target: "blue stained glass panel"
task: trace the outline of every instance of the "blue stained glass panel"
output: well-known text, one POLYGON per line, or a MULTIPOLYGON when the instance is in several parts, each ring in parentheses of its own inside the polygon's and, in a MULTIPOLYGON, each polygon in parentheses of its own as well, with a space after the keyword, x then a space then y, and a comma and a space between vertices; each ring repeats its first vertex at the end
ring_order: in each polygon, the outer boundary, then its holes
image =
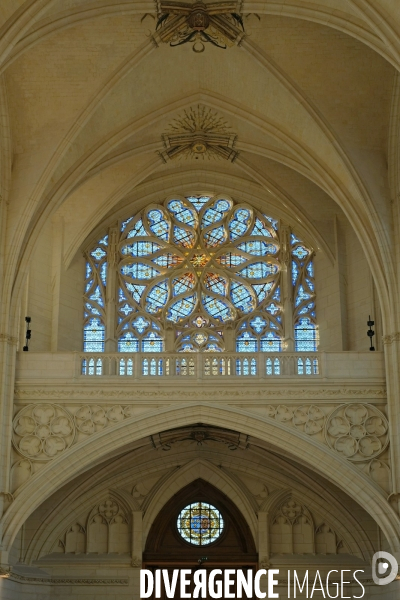
POLYGON ((263 263, 253 263, 245 267, 245 268, 238 272, 237 274, 247 278, 254 279, 263 279, 267 277, 272 274, 275 274, 278 270, 277 266, 267 263, 263 263))
POLYGON ((278 229, 278 221, 266 215, 263 216, 271 223, 271 224, 273 228, 277 231, 278 229))
POLYGON ((163 340, 157 332, 151 332, 145 336, 142 341, 142 351, 147 353, 148 352, 163 352, 164 348, 163 340))
POLYGON ((303 246, 299 246, 292 250, 292 254, 298 258, 299 260, 303 260, 309 253, 303 246))
POLYGON ((253 288, 256 294, 259 303, 263 302, 268 296, 273 286, 273 282, 268 282, 270 283, 262 284, 253 284, 253 288))
POLYGON ((271 303, 264 309, 268 312, 273 315, 276 315, 281 310, 276 304, 272 303, 271 303))
POLYGON ((192 210, 184 206, 180 200, 173 200, 168 203, 168 207, 174 215, 176 219, 190 226, 195 227, 197 223, 197 218, 192 210))
POLYGON ((219 226, 205 233, 204 238, 207 247, 214 247, 223 243, 226 239, 226 232, 223 226, 219 226))
POLYGON ((148 215, 149 225, 152 232, 159 238, 163 240, 167 241, 169 236, 170 224, 166 220, 163 214, 160 210, 149 210, 148 215))
POLYGON ((235 211, 234 216, 229 223, 230 237, 231 240, 235 240, 244 235, 247 231, 250 225, 251 215, 249 210, 241 208, 235 211))
POLYGON ((152 279, 159 275, 161 272, 145 264, 141 263, 134 263, 130 265, 125 265, 121 267, 121 271, 123 275, 131 276, 133 279, 146 280, 152 279))
POLYGON ((139 241, 132 244, 123 246, 120 252, 125 255, 130 255, 135 257, 139 257, 146 256, 152 254, 156 252, 162 248, 162 246, 154 242, 148 241, 139 241))
POLYGON ((105 261, 101 266, 100 271, 100 275, 103 285, 106 286, 107 278, 107 264, 105 261))
POLYGON ((187 198, 193 205, 198 213, 199 212, 205 204, 210 200, 210 196, 192 197, 192 196, 187 198))
POLYGON ((130 221, 132 221, 133 217, 131 217, 125 220, 121 223, 121 232, 123 232, 130 221))
POLYGON ((104 326, 98 318, 93 318, 84 326, 84 352, 104 352, 105 328, 104 326))
POLYGON ((145 319, 141 316, 139 316, 132 324, 135 329, 140 333, 138 334, 143 334, 146 329, 147 329, 150 323, 145 319))
POLYGON ((85 304, 85 305, 87 309, 88 313, 92 313, 92 314, 100 316, 101 314, 99 310, 92 305, 88 303, 85 304))
POLYGON ((228 305, 216 298, 206 295, 202 295, 202 302, 205 309, 213 318, 219 320, 223 322, 233 319, 233 315, 231 310, 228 305))
POLYGON ((281 352, 282 346, 281 340, 279 336, 272 332, 268 332, 261 338, 260 343, 260 350, 263 352, 281 352))
POLYGON ((257 315, 254 319, 250 320, 250 324, 257 334, 260 334, 268 324, 266 320, 257 315))
POLYGON ((163 280, 152 287, 147 296, 146 303, 146 310, 151 313, 156 313, 165 306, 169 296, 168 280, 163 280))
POLYGON ((255 306, 252 295, 246 286, 235 281, 233 281, 231 285, 230 295, 233 303, 235 307, 239 309, 245 313, 251 312, 255 306))
POLYGON ((173 267, 182 263, 183 259, 180 257, 176 255, 169 253, 167 253, 152 259, 152 262, 160 266, 164 267, 169 268, 173 267))
POLYGON ((249 254, 257 256, 265 256, 269 254, 277 254, 277 248, 274 244, 269 244, 261 240, 255 240, 253 241, 247 241, 242 243, 237 246, 238 249, 243 251, 249 254))
POLYGON ((104 304, 100 290, 99 286, 98 285, 95 289, 94 293, 90 296, 89 295, 89 299, 93 301, 93 302, 97 302, 99 305, 103 307, 104 305, 104 304))
POLYGON ((146 288, 146 286, 136 285, 137 284, 126 283, 127 288, 131 294, 134 300, 138 303, 140 302, 141 297, 143 293, 146 288))
POLYGON ((236 344, 236 352, 249 352, 253 353, 258 351, 258 342, 257 338, 248 331, 245 331, 237 337, 236 344))
POLYGON ((214 205, 206 209, 202 218, 201 226, 204 228, 212 224, 222 220, 225 214, 230 210, 231 206, 230 202, 226 200, 219 200, 214 203, 214 205))
POLYGON ((298 289, 297 296, 295 302, 295 303, 296 308, 302 302, 311 298, 311 295, 305 291, 302 285, 300 285, 298 289))
POLYGON ((219 274, 210 273, 206 273, 204 281, 206 289, 220 295, 225 296, 227 287, 227 280, 219 274))
POLYGON ((135 224, 133 228, 128 232, 127 238, 138 237, 143 237, 148 236, 148 235, 143 225, 143 223, 141 219, 139 219, 135 224))
POLYGON ((304 351, 313 352, 317 350, 317 331, 315 326, 309 319, 305 318, 301 318, 295 327, 295 352, 304 351))
POLYGON ((129 331, 121 336, 118 341, 118 352, 139 352, 139 340, 129 331))
POLYGON ((193 231, 188 231, 184 229, 174 226, 174 242, 180 246, 187 248, 193 247, 195 240, 195 236, 193 231))
POLYGON ((272 237, 271 233, 269 231, 259 218, 256 218, 255 222, 251 235, 257 236, 272 237))
POLYGON ((178 295, 194 289, 195 285, 195 281, 193 275, 190 273, 185 273, 185 274, 173 280, 172 284, 174 296, 178 296, 178 295))
POLYGON ((107 255, 106 254, 106 253, 102 248, 98 247, 89 254, 98 262, 107 255))
POLYGON ((133 309, 126 303, 118 309, 126 316, 132 312, 133 312, 133 309))
POLYGON ((246 258, 239 254, 229 253, 222 255, 217 258, 217 262, 223 266, 229 267, 230 268, 238 266, 246 262, 247 260, 246 258))
POLYGON ((189 316, 193 311, 196 305, 197 301, 197 294, 191 296, 180 299, 173 304, 169 309, 167 315, 167 319, 172 321, 177 322, 189 316))
POLYGON ((296 284, 299 273, 298 267, 296 262, 294 261, 292 261, 292 282, 293 286, 296 284))

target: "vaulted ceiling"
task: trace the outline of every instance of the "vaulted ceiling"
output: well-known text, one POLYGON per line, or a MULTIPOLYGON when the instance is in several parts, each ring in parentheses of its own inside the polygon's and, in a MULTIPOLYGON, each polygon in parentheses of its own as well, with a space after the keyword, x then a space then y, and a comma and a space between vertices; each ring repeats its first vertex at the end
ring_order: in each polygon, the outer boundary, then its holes
POLYGON ((64 249, 66 264, 100 225, 136 205, 163 199, 168 192, 194 190, 227 191, 293 223, 319 248, 334 254, 332 217, 348 218, 364 249, 380 291, 384 313, 396 300, 396 291, 390 284, 394 266, 392 201, 396 191, 398 128, 397 117, 398 83, 397 70, 400 64, 400 4, 395 0, 322 0, 315 4, 301 0, 245 2, 240 6, 246 34, 240 43, 224 50, 207 43, 204 52, 196 54, 189 43, 173 48, 155 38, 156 8, 154 1, 119 0, 2 0, 0 10, 2 33, 0 45, 2 156, 2 187, 8 206, 6 241, 9 261, 5 273, 5 295, 18 294, 33 248, 46 222, 58 213, 65 221, 64 249), (186 155, 165 162, 159 155, 165 148, 162 136, 190 110, 200 106, 221 118, 235 138, 234 147, 238 154, 234 162, 213 156, 186 155))

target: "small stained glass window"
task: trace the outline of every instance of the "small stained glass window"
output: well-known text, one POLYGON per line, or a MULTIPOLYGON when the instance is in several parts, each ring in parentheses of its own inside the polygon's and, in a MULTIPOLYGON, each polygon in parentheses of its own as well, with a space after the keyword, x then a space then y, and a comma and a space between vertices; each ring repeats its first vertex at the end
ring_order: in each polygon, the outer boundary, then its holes
POLYGON ((177 520, 177 528, 179 533, 185 541, 193 545, 202 546, 208 545, 216 541, 222 534, 224 527, 224 520, 219 510, 210 504, 205 502, 195 502, 185 507, 180 513, 177 520))

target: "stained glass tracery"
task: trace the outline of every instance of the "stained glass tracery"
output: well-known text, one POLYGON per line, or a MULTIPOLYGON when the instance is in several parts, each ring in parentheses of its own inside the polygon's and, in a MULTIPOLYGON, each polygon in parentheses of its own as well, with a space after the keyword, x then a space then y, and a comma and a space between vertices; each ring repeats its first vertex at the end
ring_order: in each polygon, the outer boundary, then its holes
POLYGON ((291 246, 292 283, 294 290, 294 303, 295 351, 316 351, 318 343, 318 334, 316 324, 314 267, 313 260, 313 254, 293 233, 290 240, 291 246))
MULTIPOLYGON (((109 337, 117 338, 118 352, 161 352, 165 350, 165 332, 168 327, 173 329, 174 350, 184 352, 220 352, 225 350, 225 330, 234 328, 237 352, 281 352, 284 337, 283 308, 281 296, 280 230, 278 221, 244 204, 236 204, 227 196, 192 196, 168 199, 161 205, 150 205, 134 216, 121 222, 116 242, 117 292, 118 296, 116 330, 109 337)), ((315 350, 317 346, 313 253, 293 233, 290 238, 291 274, 294 296, 295 350, 315 350)), ((104 236, 87 254, 84 306, 84 350, 88 352, 104 352, 108 242, 108 236, 104 236)))
POLYGON ((185 507, 179 514, 177 521, 177 528, 179 533, 184 540, 192 545, 203 546, 208 545, 216 541, 221 535, 224 529, 224 520, 219 510, 211 504, 204 502, 195 502, 185 507))

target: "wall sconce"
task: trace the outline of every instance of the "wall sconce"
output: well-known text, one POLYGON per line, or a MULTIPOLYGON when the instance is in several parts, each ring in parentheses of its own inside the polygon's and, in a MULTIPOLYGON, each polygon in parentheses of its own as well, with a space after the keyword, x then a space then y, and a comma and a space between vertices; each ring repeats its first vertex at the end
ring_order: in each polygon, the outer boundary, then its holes
POLYGON ((374 321, 372 321, 370 316, 369 315, 369 319, 367 322, 369 329, 367 332, 367 335, 370 339, 370 346, 369 350, 371 351, 375 351, 375 346, 374 348, 372 340, 375 333, 372 329, 372 326, 374 326, 374 321))
POLYGON ((29 349, 29 341, 31 338, 31 328, 30 330, 31 317, 27 316, 25 318, 26 325, 27 323, 26 336, 25 344, 23 347, 23 351, 28 351, 29 349))

